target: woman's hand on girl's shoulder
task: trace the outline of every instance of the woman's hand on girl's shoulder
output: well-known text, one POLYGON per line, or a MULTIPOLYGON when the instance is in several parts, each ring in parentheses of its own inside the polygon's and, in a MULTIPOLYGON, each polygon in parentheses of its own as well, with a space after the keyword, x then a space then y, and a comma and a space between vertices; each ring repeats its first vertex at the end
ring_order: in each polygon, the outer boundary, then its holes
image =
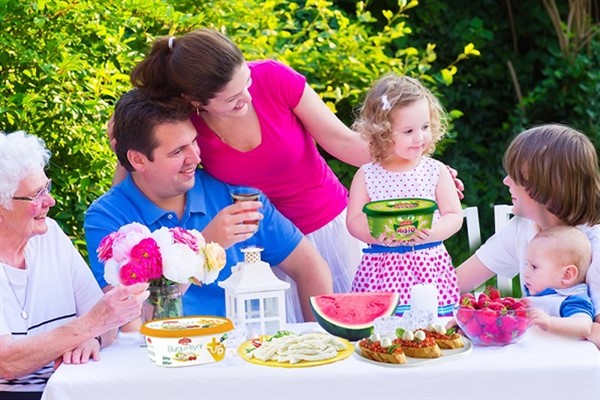
POLYGON ((447 165, 446 166, 451 176, 456 187, 456 189, 459 199, 464 199, 464 188, 465 190, 464 183, 457 177, 458 175, 458 171, 453 168, 447 165))

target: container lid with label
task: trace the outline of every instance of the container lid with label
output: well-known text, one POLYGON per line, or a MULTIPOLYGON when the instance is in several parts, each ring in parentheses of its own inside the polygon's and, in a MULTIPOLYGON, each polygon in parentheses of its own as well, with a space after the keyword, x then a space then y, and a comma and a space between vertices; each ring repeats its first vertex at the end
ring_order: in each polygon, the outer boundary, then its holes
POLYGON ((234 329, 233 324, 229 319, 215 316, 192 316, 188 317, 172 318, 156 320, 147 322, 141 327, 140 332, 146 336, 172 338, 217 334, 227 332, 234 329))
POLYGON ((370 216, 377 216, 396 215, 420 213, 418 214, 431 213, 437 209, 437 203, 429 199, 419 198, 406 198, 402 199, 394 199, 374 201, 366 204, 363 208, 364 213, 370 216))

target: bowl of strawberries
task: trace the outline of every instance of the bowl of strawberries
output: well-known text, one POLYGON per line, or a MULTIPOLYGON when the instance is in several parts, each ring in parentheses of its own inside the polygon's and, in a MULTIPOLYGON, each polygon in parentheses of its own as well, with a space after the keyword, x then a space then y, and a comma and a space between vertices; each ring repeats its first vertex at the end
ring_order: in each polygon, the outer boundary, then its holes
POLYGON ((498 289, 493 287, 489 287, 483 292, 476 296, 471 293, 462 294, 459 303, 454 310, 454 317, 460 329, 475 344, 485 346, 501 346, 518 341, 525 333, 531 325, 530 312, 531 308, 525 300, 511 297, 502 297, 498 289))

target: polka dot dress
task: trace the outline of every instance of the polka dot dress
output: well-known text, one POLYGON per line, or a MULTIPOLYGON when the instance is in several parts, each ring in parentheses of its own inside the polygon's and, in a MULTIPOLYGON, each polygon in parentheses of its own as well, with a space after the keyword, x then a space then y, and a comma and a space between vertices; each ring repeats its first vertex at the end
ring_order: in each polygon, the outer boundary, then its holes
MULTIPOLYGON (((450 305, 457 304, 459 297, 459 292, 456 275, 451 258, 443 244, 435 247, 406 253, 368 253, 364 254, 355 276, 352 286, 352 292, 385 291, 399 293, 399 306, 408 304, 410 299, 410 289, 414 284, 427 283, 435 284, 438 290, 438 302, 441 315, 446 315, 450 305)), ((441 162, 428 157, 424 157, 415 169, 404 172, 391 172, 384 169, 377 163, 370 163, 360 167, 364 170, 367 193, 372 201, 397 198, 417 197, 435 200, 435 191, 439 175, 440 168, 445 168, 441 162)), ((440 218, 437 210, 434 214, 434 223, 440 218)))

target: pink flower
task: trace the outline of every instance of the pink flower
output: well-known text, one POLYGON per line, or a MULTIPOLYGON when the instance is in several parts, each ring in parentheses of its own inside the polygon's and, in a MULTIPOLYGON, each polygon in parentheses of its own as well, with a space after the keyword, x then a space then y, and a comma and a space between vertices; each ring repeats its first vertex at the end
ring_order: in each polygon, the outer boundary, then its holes
POLYGON ((131 223, 123 226, 117 231, 124 236, 130 236, 133 234, 139 234, 143 236, 150 236, 151 233, 147 226, 144 225, 137 222, 133 222, 131 223))
POLYGON ((225 252, 222 247, 214 243, 207 244, 201 233, 195 229, 187 230, 179 227, 171 228, 162 227, 152 232, 145 226, 135 222, 124 226, 102 239, 97 251, 98 259, 105 264, 105 281, 114 286, 121 284, 128 285, 138 282, 150 282, 153 286, 172 282, 183 283, 193 282, 197 284, 208 284, 214 282, 225 263, 225 252))
POLYGON ((122 266, 119 272, 120 278, 121 283, 127 286, 140 282, 148 282, 147 267, 143 262, 139 262, 135 260, 133 260, 128 263, 122 266))
POLYGON ((179 243, 187 245, 191 249, 195 252, 199 252, 199 246, 197 238, 193 234, 186 230, 180 227, 176 227, 168 229, 171 232, 174 243, 179 243))
POLYGON ((158 279, 162 277, 162 258, 160 250, 156 242, 152 237, 143 239, 131 249, 131 253, 130 255, 131 261, 143 265, 146 269, 145 274, 148 278, 148 280, 158 279))
POLYGON ((143 239, 151 236, 150 230, 146 227, 138 223, 133 223, 124 226, 119 229, 112 245, 112 250, 113 258, 120 262, 127 262, 132 248, 143 239))
POLYGON ((112 233, 104 237, 100 243, 97 252, 98 257, 99 261, 104 262, 108 260, 113 257, 112 247, 116 238, 118 234, 117 232, 112 232, 112 233))

